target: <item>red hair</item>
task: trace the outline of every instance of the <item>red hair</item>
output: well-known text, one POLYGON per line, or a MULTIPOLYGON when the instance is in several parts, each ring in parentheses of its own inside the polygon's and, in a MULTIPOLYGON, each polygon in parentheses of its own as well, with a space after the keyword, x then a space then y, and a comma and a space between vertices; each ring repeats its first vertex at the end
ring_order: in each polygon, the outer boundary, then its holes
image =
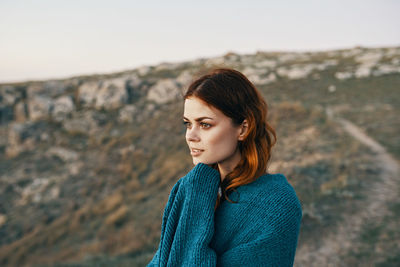
MULTIPOLYGON (((243 141, 238 141, 238 145, 241 153, 241 159, 235 168, 229 173, 226 176, 221 184, 222 197, 218 196, 215 209, 219 206, 222 200, 226 199, 231 202, 227 195, 240 186, 251 183, 259 177, 267 172, 267 164, 271 157, 271 148, 277 142, 275 130, 268 123, 266 119, 268 110, 267 104, 262 96, 256 88, 243 74, 236 70, 227 68, 218 68, 211 71, 192 82, 189 86, 183 98, 196 97, 202 100, 209 105, 219 110, 226 116, 231 118, 233 123, 238 126, 246 119, 248 122, 248 129, 244 137, 243 141)), ((218 170, 216 162, 212 167, 218 170)))

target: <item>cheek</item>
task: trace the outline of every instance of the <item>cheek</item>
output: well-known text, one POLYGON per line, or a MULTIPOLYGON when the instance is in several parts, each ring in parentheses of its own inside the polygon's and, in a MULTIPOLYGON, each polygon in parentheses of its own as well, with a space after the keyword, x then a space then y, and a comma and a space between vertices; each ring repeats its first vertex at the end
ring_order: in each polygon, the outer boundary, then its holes
POLYGON ((237 145, 237 141, 233 133, 228 131, 222 131, 217 134, 213 136, 209 139, 209 143, 208 144, 213 151, 217 153, 227 153, 235 151, 237 145))

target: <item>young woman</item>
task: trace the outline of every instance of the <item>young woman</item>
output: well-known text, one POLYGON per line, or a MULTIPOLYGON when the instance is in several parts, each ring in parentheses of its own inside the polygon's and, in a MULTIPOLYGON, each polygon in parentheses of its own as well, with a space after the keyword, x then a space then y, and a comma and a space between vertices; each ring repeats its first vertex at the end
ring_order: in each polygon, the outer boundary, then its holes
POLYGON ((186 140, 195 166, 173 186, 163 214, 161 237, 158 249, 149 266, 293 266, 302 214, 300 203, 294 190, 283 174, 271 174, 267 172, 267 164, 270 158, 271 148, 276 142, 275 132, 267 122, 267 104, 252 83, 241 73, 232 69, 216 69, 192 82, 184 96, 184 112, 183 119, 186 126, 186 140))

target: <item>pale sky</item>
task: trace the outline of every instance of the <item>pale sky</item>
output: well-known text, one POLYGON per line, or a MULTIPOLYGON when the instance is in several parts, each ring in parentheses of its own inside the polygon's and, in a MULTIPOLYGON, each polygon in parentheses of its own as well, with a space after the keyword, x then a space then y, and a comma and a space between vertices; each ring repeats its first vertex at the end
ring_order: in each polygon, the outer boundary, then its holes
POLYGON ((333 1, 309 0, 287 0, 275 1, 249 0, 245 1, 225 0, 180 1, 176 0, 163 1, 109 0, 0 0, 0 82, 8 82, 60 78, 99 73, 107 73, 135 68, 144 65, 153 65, 163 62, 180 62, 205 57, 219 56, 228 52, 245 53, 254 53, 258 51, 308 51, 350 48, 357 46, 373 47, 400 46, 400 0, 337 0, 333 1))

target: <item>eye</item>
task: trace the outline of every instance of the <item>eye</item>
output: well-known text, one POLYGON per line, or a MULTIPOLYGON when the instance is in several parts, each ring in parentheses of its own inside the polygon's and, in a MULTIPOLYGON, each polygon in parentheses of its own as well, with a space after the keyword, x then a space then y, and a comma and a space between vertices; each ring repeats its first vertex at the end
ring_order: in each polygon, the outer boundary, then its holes
POLYGON ((210 124, 202 122, 202 123, 199 124, 203 127, 201 128, 209 128, 212 126, 210 124))
MULTIPOLYGON (((203 122, 202 122, 198 124, 202 127, 200 128, 206 129, 211 127, 211 125, 207 123, 203 122)), ((183 123, 184 127, 189 128, 191 127, 191 123, 187 121, 183 121, 183 123)))

